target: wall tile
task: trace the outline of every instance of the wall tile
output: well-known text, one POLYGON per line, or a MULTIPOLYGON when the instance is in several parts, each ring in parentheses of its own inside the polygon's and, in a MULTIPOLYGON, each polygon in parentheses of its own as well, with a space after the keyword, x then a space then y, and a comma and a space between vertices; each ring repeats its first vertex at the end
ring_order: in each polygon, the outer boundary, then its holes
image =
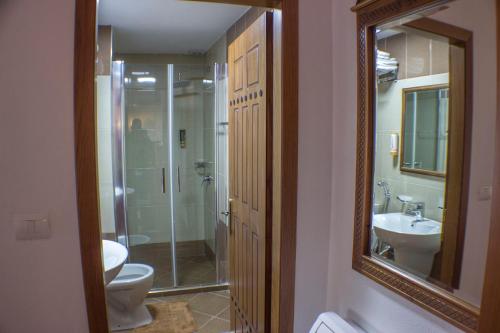
POLYGON ((431 40, 431 74, 449 73, 449 47, 448 43, 436 40, 431 40))
POLYGON ((430 39, 419 35, 413 34, 407 34, 407 53, 406 62, 407 74, 407 78, 411 78, 419 76, 425 76, 430 74, 430 39))
POLYGON ((390 53, 391 57, 395 58, 399 61, 399 66, 398 79, 403 79, 407 78, 406 63, 406 33, 402 33, 386 38, 386 51, 390 53))

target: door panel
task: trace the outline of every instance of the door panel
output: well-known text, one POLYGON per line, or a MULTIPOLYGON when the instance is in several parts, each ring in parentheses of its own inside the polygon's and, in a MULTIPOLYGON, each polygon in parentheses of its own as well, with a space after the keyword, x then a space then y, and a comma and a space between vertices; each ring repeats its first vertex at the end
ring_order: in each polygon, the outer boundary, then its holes
POLYGON ((228 46, 229 102, 229 139, 230 209, 231 213, 230 234, 230 280, 231 302, 231 329, 240 332, 265 332, 266 328, 265 315, 268 310, 267 293, 265 282, 269 272, 266 271, 266 252, 267 228, 266 201, 270 190, 266 185, 266 179, 270 179, 268 164, 268 147, 270 147, 271 133, 267 133, 267 124, 271 110, 267 108, 267 89, 272 87, 266 82, 273 78, 266 78, 267 66, 273 63, 266 61, 267 52, 266 27, 270 24, 271 16, 265 13, 252 24, 235 40, 228 46))

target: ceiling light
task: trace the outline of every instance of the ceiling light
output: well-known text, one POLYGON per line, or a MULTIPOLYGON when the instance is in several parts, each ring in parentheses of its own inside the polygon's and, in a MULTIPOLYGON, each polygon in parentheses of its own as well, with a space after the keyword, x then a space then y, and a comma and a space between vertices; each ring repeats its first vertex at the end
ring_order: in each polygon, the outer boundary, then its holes
POLYGON ((156 78, 152 77, 139 77, 141 78, 137 78, 137 82, 142 83, 154 83, 156 82, 156 78))
POLYGON ((148 75, 151 73, 147 72, 139 72, 134 71, 130 74, 137 76, 148 75))

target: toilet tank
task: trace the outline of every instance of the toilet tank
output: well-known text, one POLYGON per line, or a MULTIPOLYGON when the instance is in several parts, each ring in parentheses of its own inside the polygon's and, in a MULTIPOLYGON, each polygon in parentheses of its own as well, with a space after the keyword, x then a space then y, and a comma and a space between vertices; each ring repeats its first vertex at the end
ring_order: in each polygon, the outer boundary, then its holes
POLYGON ((340 316, 333 312, 326 312, 319 315, 316 321, 311 329, 308 333, 366 333, 366 332, 353 323, 350 323, 341 318, 340 316))

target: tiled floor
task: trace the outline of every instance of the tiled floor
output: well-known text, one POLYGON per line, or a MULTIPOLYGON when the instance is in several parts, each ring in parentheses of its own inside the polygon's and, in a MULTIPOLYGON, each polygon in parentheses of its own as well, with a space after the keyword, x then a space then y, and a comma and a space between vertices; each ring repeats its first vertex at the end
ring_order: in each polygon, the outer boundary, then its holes
POLYGON ((174 296, 150 298, 146 298, 146 303, 159 302, 164 302, 187 301, 195 319, 198 325, 199 329, 196 333, 220 333, 229 331, 229 291, 217 291, 215 292, 209 292, 193 294, 186 294, 174 296))
MULTIPOLYGON (((191 242, 185 242, 177 247, 177 264, 178 282, 179 286, 198 286, 216 284, 216 271, 215 260, 210 257, 206 253, 203 243, 191 242)), ((156 243, 130 247, 129 251, 131 262, 144 264, 152 266, 155 270, 154 277, 153 289, 171 288, 173 286, 172 273, 171 248, 169 243, 156 243)))

